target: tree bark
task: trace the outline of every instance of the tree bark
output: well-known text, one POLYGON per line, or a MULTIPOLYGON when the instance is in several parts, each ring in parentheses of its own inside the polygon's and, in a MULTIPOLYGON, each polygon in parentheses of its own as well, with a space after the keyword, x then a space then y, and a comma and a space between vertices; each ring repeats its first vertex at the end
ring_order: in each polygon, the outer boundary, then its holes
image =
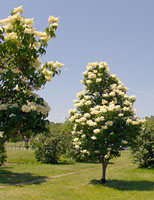
POLYGON ((102 176, 101 183, 104 184, 106 183, 106 173, 107 163, 104 157, 102 160, 102 176))

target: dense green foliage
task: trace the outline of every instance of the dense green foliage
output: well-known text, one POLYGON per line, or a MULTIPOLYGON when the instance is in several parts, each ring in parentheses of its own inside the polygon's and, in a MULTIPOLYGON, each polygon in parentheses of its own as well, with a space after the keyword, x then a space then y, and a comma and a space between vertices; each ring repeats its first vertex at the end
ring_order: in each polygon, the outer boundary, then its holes
POLYGON ((48 163, 68 162, 72 161, 71 157, 72 153, 72 141, 71 128, 72 124, 67 121, 66 122, 62 124, 58 123, 51 123, 50 126, 50 132, 46 134, 40 134, 33 138, 31 142, 32 146, 33 147, 35 151, 36 159, 41 162, 48 163))
POLYGON ((152 117, 146 117, 145 120, 146 120, 143 126, 143 128, 139 135, 138 136, 136 140, 133 148, 134 162, 139 163, 137 164, 141 167, 151 168, 150 167, 154 168, 154 116, 150 116, 152 117))

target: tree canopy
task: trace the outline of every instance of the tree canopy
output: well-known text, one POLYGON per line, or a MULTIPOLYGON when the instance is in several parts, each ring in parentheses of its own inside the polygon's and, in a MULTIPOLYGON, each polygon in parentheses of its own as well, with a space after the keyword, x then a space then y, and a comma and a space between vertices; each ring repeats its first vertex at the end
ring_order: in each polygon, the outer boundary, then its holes
POLYGON ((47 118, 49 110, 49 106, 42 98, 35 94, 35 91, 38 90, 46 84, 46 82, 51 80, 55 75, 60 73, 60 68, 64 65, 56 61, 55 63, 52 61, 42 63, 39 57, 46 54, 46 50, 48 43, 50 39, 55 37, 55 32, 57 28, 59 19, 57 17, 49 16, 48 21, 48 26, 46 27, 44 32, 38 31, 34 28, 33 29, 34 22, 32 18, 26 18, 20 15, 23 11, 22 5, 12 10, 11 14, 8 18, 0 20, 0 92, 0 130, 2 143, 12 137, 15 137, 20 134, 29 136, 28 135, 35 133, 46 131, 48 122, 47 118))
POLYGON ((72 134, 74 135, 74 144, 76 152, 79 157, 89 157, 90 159, 97 160, 101 161, 106 168, 109 160, 112 158, 120 155, 120 150, 133 140, 135 139, 137 134, 140 129, 142 122, 139 118, 134 117, 135 113, 135 109, 133 108, 133 104, 135 101, 135 96, 130 96, 126 95, 127 89, 117 76, 113 74, 109 74, 109 69, 106 62, 95 62, 93 63, 89 63, 86 70, 83 74, 85 78, 80 82, 84 84, 84 90, 77 94, 77 100, 74 100, 74 105, 77 109, 70 109, 70 121, 74 123, 72 134))

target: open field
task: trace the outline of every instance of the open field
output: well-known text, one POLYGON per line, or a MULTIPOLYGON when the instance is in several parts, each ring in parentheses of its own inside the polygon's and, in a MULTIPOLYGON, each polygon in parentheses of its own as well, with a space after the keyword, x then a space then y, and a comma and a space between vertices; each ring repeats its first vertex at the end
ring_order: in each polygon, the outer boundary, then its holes
POLYGON ((25 149, 25 142, 7 142, 6 141, 5 146, 8 148, 21 149, 25 149))
POLYGON ((100 185, 98 181, 101 177, 101 164, 88 163, 64 164, 54 165, 37 163, 34 157, 32 150, 22 150, 8 149, 8 164, 0 168, 0 200, 47 200, 47 199, 52 200, 154 200, 154 169, 137 169, 136 166, 131 163, 131 159, 130 152, 127 150, 123 152, 121 157, 113 160, 107 169, 107 176, 108 182, 104 185, 100 185), (66 176, 53 177, 60 174, 66 176), (22 183, 21 185, 13 185, 11 184, 22 183), (37 180, 43 180, 38 182, 37 180))

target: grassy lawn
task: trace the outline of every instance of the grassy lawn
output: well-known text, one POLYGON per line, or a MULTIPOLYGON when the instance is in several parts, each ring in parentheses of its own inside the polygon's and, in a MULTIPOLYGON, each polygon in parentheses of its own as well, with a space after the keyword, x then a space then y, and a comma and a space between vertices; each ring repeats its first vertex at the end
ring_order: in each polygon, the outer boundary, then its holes
POLYGON ((25 148, 25 142, 6 142, 5 145, 7 148, 11 147, 17 149, 25 148))
POLYGON ((47 200, 117 200, 154 200, 154 169, 139 169, 131 163, 131 156, 129 151, 127 150, 123 152, 121 157, 113 160, 111 164, 107 167, 107 181, 106 185, 101 185, 98 181, 101 177, 101 165, 92 163, 82 163, 54 165, 37 163, 34 157, 32 150, 22 150, 8 149, 8 164, 0 168, 0 186, 8 186, 0 189, 0 200, 47 200), (76 173, 47 180, 43 180, 40 182, 32 183, 28 183, 18 186, 12 186, 11 184, 17 183, 21 183, 38 179, 50 177, 61 174, 66 174, 72 172, 78 172, 76 173))

